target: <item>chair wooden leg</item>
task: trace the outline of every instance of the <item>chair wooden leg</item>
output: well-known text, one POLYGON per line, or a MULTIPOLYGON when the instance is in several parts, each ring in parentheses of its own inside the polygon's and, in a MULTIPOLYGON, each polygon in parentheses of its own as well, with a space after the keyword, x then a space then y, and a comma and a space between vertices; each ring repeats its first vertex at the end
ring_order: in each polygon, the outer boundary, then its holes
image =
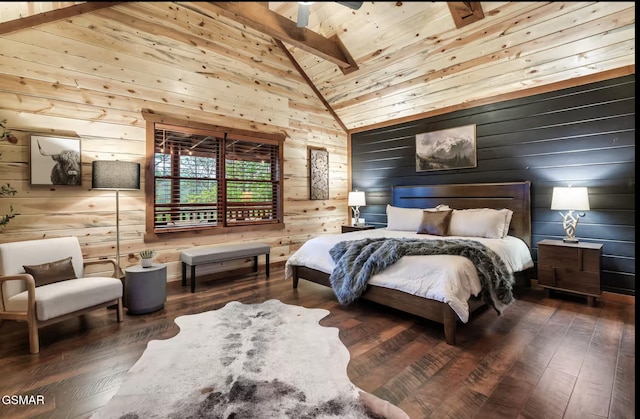
POLYGON ((122 322, 123 320, 123 303, 122 298, 119 298, 117 301, 117 320, 118 322, 122 322))
POLYGON ((29 343, 30 353, 35 354, 39 353, 39 343, 38 326, 37 321, 35 317, 35 313, 29 313, 27 321, 29 336, 29 343))

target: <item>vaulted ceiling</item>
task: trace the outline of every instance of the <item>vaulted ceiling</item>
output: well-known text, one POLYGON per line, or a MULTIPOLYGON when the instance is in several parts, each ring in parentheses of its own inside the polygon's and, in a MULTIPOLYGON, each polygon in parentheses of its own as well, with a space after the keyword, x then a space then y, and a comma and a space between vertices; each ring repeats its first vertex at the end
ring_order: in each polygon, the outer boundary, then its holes
MULTIPOLYGON (((251 108, 277 106, 273 97, 296 89, 301 80, 310 87, 306 95, 322 102, 340 129, 351 131, 488 98, 604 72, 635 73, 635 3, 625 2, 364 2, 357 11, 334 2, 314 2, 310 7, 308 27, 296 29, 297 2, 229 3, 186 2, 48 2, 0 3, 0 73, 67 86, 75 84, 102 94, 117 95, 118 82, 126 92, 128 84, 141 80, 145 72, 156 78, 163 91, 153 95, 154 84, 147 80, 139 91, 151 101, 162 101, 166 91, 193 96, 195 102, 177 101, 174 106, 197 109, 208 98, 251 113, 251 108), (188 83, 197 78, 209 79, 211 92, 188 88, 188 83), (166 65, 176 69, 173 81, 153 71, 166 65), (117 83, 113 86, 101 85, 97 79, 84 78, 94 74, 117 83), (252 95, 250 90, 259 85, 264 94, 252 95)), ((14 90, 6 86, 0 92, 28 94, 17 86, 14 90)), ((256 119, 267 124, 268 115, 256 119)))

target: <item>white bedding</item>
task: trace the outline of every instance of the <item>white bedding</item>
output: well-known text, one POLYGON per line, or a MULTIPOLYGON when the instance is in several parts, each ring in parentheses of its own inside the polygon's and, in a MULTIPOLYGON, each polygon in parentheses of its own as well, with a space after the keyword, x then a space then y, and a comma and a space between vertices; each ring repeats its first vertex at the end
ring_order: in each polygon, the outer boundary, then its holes
MULTIPOLYGON (((397 262, 371 278, 368 284, 394 289, 415 295, 443 302, 450 305, 462 322, 467 322, 469 317, 468 299, 472 296, 477 296, 481 290, 480 283, 476 269, 470 260, 462 256, 448 255, 428 255, 426 256, 404 256, 397 262)), ((525 242, 513 236, 508 236, 502 239, 492 239, 476 237, 444 236, 434 236, 414 233, 406 231, 393 231, 384 229, 357 231, 348 233, 322 236, 309 240, 289 258, 285 266, 285 279, 293 278, 293 265, 304 266, 330 274, 335 265, 329 253, 330 248, 339 242, 347 240, 355 240, 368 237, 377 238, 383 237, 394 238, 429 239, 441 240, 453 238, 475 240, 487 246, 501 257, 510 271, 519 272, 534 266, 531 254, 525 242)))

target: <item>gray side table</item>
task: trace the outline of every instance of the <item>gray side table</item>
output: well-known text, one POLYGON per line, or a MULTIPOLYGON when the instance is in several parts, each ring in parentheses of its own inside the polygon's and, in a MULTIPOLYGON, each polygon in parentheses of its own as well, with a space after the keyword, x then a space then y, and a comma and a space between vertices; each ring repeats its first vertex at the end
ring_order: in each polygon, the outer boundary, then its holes
POLYGON ((166 300, 167 274, 167 269, 165 264, 155 264, 150 267, 144 268, 138 265, 129 267, 125 269, 124 295, 124 301, 129 314, 144 314, 153 312, 162 309, 166 300))

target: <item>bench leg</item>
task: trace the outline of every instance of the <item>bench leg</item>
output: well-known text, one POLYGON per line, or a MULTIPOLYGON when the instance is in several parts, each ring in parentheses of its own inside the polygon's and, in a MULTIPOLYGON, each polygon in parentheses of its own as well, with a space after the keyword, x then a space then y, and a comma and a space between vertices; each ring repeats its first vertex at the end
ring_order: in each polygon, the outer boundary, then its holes
POLYGON ((196 265, 191 265, 191 293, 194 293, 195 291, 195 284, 196 280, 195 273, 195 269, 196 265))
POLYGON ((265 260, 266 262, 266 277, 269 278, 269 258, 270 256, 267 252, 265 260))
POLYGON ((186 286, 186 263, 184 262, 182 262, 182 286, 186 286))
POLYGON ((253 268, 254 272, 257 272, 258 270, 258 255, 255 255, 254 257, 254 261, 253 268))

